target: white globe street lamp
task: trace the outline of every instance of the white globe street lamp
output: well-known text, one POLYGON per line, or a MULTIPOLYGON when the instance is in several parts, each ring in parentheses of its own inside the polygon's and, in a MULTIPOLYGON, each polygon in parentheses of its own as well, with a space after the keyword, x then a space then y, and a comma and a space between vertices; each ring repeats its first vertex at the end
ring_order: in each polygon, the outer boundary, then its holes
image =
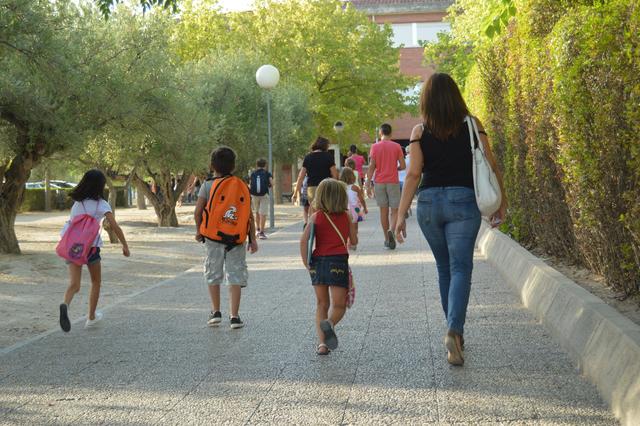
POLYGON ((278 84, 280 76, 278 69, 272 65, 263 65, 257 70, 256 75, 256 80, 258 84, 261 88, 268 89, 272 89, 278 84))
MULTIPOLYGON (((278 69, 272 65, 267 64, 260 67, 256 73, 256 80, 259 86, 264 89, 272 89, 278 84, 280 76, 278 69)), ((268 141, 268 155, 269 171, 274 174, 273 163, 271 127, 270 98, 270 92, 267 90, 267 107, 268 141)), ((270 188, 269 194, 270 204, 270 227, 272 230, 275 226, 274 213, 274 193, 273 188, 270 188)))

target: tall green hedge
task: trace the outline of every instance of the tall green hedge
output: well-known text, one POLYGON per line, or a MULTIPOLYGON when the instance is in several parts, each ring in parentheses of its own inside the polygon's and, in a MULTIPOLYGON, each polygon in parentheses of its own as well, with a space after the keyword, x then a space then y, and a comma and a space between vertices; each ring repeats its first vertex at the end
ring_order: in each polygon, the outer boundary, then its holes
POLYGON ((553 254, 581 262, 603 275, 611 285, 628 293, 637 291, 640 281, 640 36, 640 0, 587 1, 583 0, 516 0, 517 13, 506 31, 489 43, 479 44, 476 53, 477 61, 467 79, 467 94, 471 105, 491 131, 494 148, 505 172, 506 188, 510 201, 508 230, 524 244, 540 247, 553 254))

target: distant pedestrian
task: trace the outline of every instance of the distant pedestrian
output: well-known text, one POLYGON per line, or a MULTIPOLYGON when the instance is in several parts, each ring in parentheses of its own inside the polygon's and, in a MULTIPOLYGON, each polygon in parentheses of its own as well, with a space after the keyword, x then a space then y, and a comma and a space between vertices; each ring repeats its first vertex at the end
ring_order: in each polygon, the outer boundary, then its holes
POLYGON ((319 339, 319 343, 316 351, 318 355, 326 355, 339 345, 334 328, 345 315, 349 284, 348 243, 357 247, 358 239, 356 227, 347 213, 348 201, 344 184, 334 179, 325 179, 319 185, 313 201, 316 212, 310 217, 310 224, 304 230, 300 244, 300 250, 303 263, 309 271, 317 300, 316 319, 316 327, 319 339), (315 247, 309 257, 309 244, 312 228, 315 236, 315 247))
MULTIPOLYGON (((476 202, 472 170, 471 137, 465 119, 471 115, 457 85, 449 75, 436 72, 422 87, 420 106, 423 123, 414 127, 411 137, 411 162, 402 195, 396 232, 401 243, 405 232, 405 216, 421 180, 418 197, 417 220, 435 258, 437 266, 441 300, 448 326, 445 342, 448 362, 454 365, 464 365, 464 328, 468 303, 470 295, 474 247, 481 221, 481 215, 476 202)), ((481 139, 486 155, 502 186, 502 177, 490 147, 487 136, 479 120, 475 119, 480 131, 481 139)), ((506 200, 503 189, 502 205, 491 219, 494 226, 505 218, 506 200)))
POLYGON ((271 173, 266 170, 267 163, 265 159, 258 159, 256 163, 257 169, 251 173, 250 180, 250 189, 252 205, 252 210, 256 216, 257 230, 256 236, 261 239, 266 239, 267 237, 264 231, 266 223, 266 219, 269 212, 269 190, 272 186, 273 182, 271 173))
POLYGON ((206 254, 204 265, 204 274, 212 304, 212 309, 207 322, 208 326, 217 327, 222 321, 220 306, 220 286, 224 283, 229 287, 230 301, 230 329, 241 329, 244 325, 239 315, 241 289, 247 286, 248 272, 246 261, 246 240, 249 240, 248 250, 253 254, 259 249, 255 237, 255 225, 251 209, 249 189, 243 180, 232 175, 235 168, 236 153, 228 147, 220 147, 212 152, 210 167, 214 173, 212 179, 205 181, 200 190, 196 204, 194 215, 196 226, 196 240, 205 244, 206 254))
POLYGON ((193 201, 197 201, 198 196, 201 186, 201 181, 199 177, 197 177, 195 181, 192 195, 192 199, 193 201))
MULTIPOLYGON (((340 180, 346 184, 347 188, 349 211, 352 221, 356 226, 356 232, 358 229, 358 222, 363 221, 365 216, 368 212, 363 190, 356 184, 356 178, 355 173, 350 167, 344 167, 340 173, 340 180)), ((355 249, 355 246, 350 248, 355 249)))
MULTIPOLYGON (((408 145, 405 149, 406 154, 405 155, 405 164, 406 166, 404 170, 399 171, 399 176, 400 190, 402 191, 406 177, 407 171, 409 170, 410 164, 410 155, 411 145, 408 145)), ((412 211, 410 206, 409 208, 405 215, 405 219, 412 215, 412 211)))
POLYGON ((356 170, 356 165, 355 161, 349 158, 347 158, 345 162, 345 167, 351 168, 355 176, 356 180, 355 184, 359 186, 361 189, 363 186, 363 181, 362 174, 356 170))
POLYGON ((365 158, 361 155, 357 153, 357 149, 356 145, 351 145, 349 151, 349 155, 345 161, 345 166, 350 167, 357 173, 358 183, 361 187, 364 185, 364 179, 365 173, 364 175, 363 167, 365 163, 365 158), (353 167, 346 163, 350 160, 354 162, 355 166, 353 167))
POLYGON ((392 250, 396 248, 394 233, 396 225, 400 195, 400 189, 398 171, 405 169, 404 155, 401 146, 391 139, 392 129, 390 125, 386 123, 380 126, 380 134, 381 140, 373 145, 370 152, 366 186, 367 193, 370 198, 374 192, 376 201, 380 209, 380 221, 384 236, 384 247, 392 250), (372 191, 372 181, 374 186, 372 191))
MULTIPOLYGON (((106 181, 104 174, 98 170, 88 170, 76 187, 71 191, 70 196, 74 201, 70 214, 70 219, 66 222, 61 234, 63 238, 67 232, 82 233, 83 229, 76 229, 77 225, 83 226, 73 219, 85 215, 90 216, 89 221, 94 220, 98 222, 97 235, 91 237, 90 248, 87 254, 86 263, 91 279, 91 286, 89 294, 89 308, 85 327, 90 328, 98 324, 103 317, 102 313, 96 310, 99 298, 101 286, 101 261, 100 250, 103 244, 100 234, 100 223, 104 217, 122 245, 122 252, 124 256, 129 257, 130 253, 126 239, 122 230, 117 223, 110 206, 103 198, 106 181)), ((59 320, 62 330, 66 332, 70 331, 71 325, 68 313, 70 304, 75 294, 79 292, 81 284, 82 264, 67 261, 69 271, 70 283, 64 295, 64 301, 60 306, 60 316, 59 320)), ((78 244, 73 249, 79 254, 82 249, 78 244)))
POLYGON ((313 213, 314 207, 313 202, 316 190, 321 181, 327 178, 331 178, 338 179, 338 174, 333 155, 328 151, 329 145, 329 140, 321 136, 319 136, 310 148, 312 152, 306 155, 296 183, 296 189, 300 190, 302 186, 302 182, 306 176, 308 177, 307 188, 307 197, 310 204, 310 213, 313 213))
POLYGON ((310 204, 306 195, 307 191, 307 186, 308 178, 306 175, 303 181, 301 190, 299 192, 296 187, 292 196, 292 201, 295 203, 299 201, 299 205, 303 207, 303 230, 306 226, 308 221, 309 214, 310 204))

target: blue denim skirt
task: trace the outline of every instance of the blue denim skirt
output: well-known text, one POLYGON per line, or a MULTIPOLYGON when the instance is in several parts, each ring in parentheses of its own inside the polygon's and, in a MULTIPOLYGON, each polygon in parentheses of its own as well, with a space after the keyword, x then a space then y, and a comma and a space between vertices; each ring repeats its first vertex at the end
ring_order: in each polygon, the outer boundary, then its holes
POLYGON ((349 282, 349 272, 348 255, 341 255, 337 256, 316 256, 312 258, 309 271, 313 285, 321 285, 336 286, 344 288, 348 288, 349 282))

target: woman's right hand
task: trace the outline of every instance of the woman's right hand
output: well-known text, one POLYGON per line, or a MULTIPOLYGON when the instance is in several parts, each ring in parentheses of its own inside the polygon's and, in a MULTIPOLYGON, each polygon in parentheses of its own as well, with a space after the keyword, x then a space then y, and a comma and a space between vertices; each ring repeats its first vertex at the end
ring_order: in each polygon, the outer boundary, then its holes
POLYGON ((502 203, 498 211, 495 212, 490 218, 490 223, 492 228, 495 228, 499 226, 503 222, 506 217, 506 203, 502 203))
POLYGON ((406 223, 404 215, 400 216, 399 214, 398 217, 395 232, 395 237, 398 243, 404 243, 404 239, 406 238, 406 223))

